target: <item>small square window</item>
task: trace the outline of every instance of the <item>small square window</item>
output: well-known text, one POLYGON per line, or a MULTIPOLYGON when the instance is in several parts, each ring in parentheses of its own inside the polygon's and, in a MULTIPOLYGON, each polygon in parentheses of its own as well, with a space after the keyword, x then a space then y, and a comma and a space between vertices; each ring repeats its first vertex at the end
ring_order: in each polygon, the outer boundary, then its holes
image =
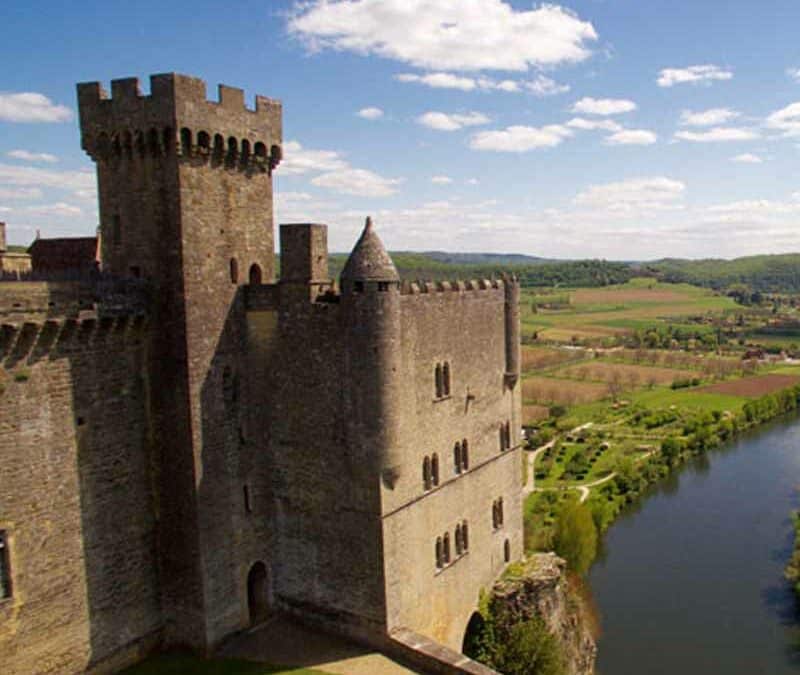
POLYGON ((11 597, 11 585, 10 568, 7 536, 5 531, 0 531, 0 600, 11 597))

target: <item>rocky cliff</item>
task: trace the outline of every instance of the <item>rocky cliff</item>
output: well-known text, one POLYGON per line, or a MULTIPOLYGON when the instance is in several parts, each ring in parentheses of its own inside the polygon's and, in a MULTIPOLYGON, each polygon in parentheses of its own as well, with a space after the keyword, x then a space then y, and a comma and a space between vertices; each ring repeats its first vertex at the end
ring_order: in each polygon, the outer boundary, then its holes
POLYGON ((594 671, 596 646, 592 631, 591 613, 586 601, 582 599, 576 582, 567 578, 565 561, 552 553, 531 555, 526 561, 510 566, 503 578, 495 583, 489 601, 490 610, 494 616, 503 616, 505 621, 516 623, 539 616, 561 643, 566 672, 570 675, 591 675, 594 671))

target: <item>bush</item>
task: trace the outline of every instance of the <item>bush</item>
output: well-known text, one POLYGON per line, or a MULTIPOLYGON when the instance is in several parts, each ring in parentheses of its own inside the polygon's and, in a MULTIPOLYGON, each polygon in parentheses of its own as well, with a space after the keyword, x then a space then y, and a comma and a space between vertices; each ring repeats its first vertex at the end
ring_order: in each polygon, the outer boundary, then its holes
POLYGON ((594 559, 597 551, 597 531, 591 512, 587 506, 575 502, 565 506, 561 511, 556 521, 553 542, 554 548, 557 554, 565 559, 570 569, 581 575, 585 575, 594 559))
POLYGON ((493 667, 507 675, 563 675, 565 671, 557 639, 550 632, 542 619, 537 617, 513 625, 498 647, 493 667))

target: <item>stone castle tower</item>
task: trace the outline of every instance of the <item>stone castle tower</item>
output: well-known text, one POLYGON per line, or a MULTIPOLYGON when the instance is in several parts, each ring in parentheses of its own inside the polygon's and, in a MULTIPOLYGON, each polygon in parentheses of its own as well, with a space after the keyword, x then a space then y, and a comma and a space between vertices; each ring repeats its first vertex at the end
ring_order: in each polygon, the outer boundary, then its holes
POLYGON ((6 393, 0 395, 0 478, 15 488, 0 496, 0 569, 10 580, 5 599, 0 595, 0 648, 12 654, 10 672, 26 674, 34 661, 44 674, 113 669, 160 645, 187 645, 205 652, 273 612, 284 612, 381 648, 408 652, 419 634, 457 651, 480 594, 522 550, 519 438, 520 418, 518 285, 513 279, 411 284, 402 280, 369 219, 336 285, 328 276, 327 226, 307 223, 280 226, 281 274, 275 279, 271 176, 281 160, 281 106, 260 96, 251 111, 239 89, 220 86, 218 102, 208 101, 203 81, 173 74, 150 77, 150 95, 142 95, 136 79, 114 80, 109 97, 98 83, 78 84, 82 146, 97 164, 102 275, 99 281, 0 285, 1 352, 6 393))

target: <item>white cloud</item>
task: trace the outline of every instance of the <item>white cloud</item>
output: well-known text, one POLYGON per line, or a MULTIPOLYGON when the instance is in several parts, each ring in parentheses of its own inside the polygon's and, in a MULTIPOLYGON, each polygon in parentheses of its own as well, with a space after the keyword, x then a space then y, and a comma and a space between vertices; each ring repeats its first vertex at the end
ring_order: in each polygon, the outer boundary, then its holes
POLYGON ((0 185, 5 185, 29 187, 44 187, 59 188, 72 191, 87 190, 92 191, 96 189, 95 175, 93 171, 59 171, 26 166, 20 166, 0 163, 0 185))
POLYGON ((357 116, 365 119, 372 120, 376 120, 384 116, 384 112, 380 108, 374 107, 367 107, 362 109, 357 112, 357 116))
POLYGON ((7 152, 6 155, 11 158, 26 161, 39 162, 54 163, 58 161, 58 158, 54 155, 47 153, 34 153, 26 150, 18 149, 7 152))
POLYGON ((69 121, 72 116, 71 110, 65 106, 54 103, 47 97, 39 93, 29 92, 21 93, 0 93, 0 120, 12 122, 43 123, 69 121))
POLYGON ((695 112, 686 109, 681 113, 680 126, 697 126, 701 127, 712 126, 717 126, 725 123, 740 116, 741 114, 728 108, 714 108, 703 111, 695 112))
POLYGON ((453 131, 472 126, 477 126, 489 123, 490 119, 486 116, 480 113, 472 112, 465 114, 451 114, 435 111, 429 111, 420 116, 416 119, 417 123, 432 129, 443 131, 453 131))
POLYGON ((624 113, 636 110, 637 106, 633 101, 622 99, 596 99, 589 97, 584 97, 578 101, 572 106, 571 111, 575 113, 590 114, 606 116, 624 113))
POLYGON ((677 84, 688 83, 696 84, 703 83, 707 84, 715 80, 731 80, 734 74, 729 70, 723 69, 718 66, 711 64, 689 66, 685 68, 670 68, 662 69, 657 80, 658 87, 671 87, 677 84))
POLYGON ((347 168, 347 162, 341 158, 338 152, 325 150, 313 150, 305 149, 298 141, 289 141, 283 144, 284 157, 279 167, 279 175, 294 175, 303 174, 314 171, 332 171, 347 168))
POLYGON ((537 96, 544 97, 562 94, 571 90, 569 85, 559 83, 552 79, 543 75, 539 75, 532 80, 525 83, 525 88, 537 96))
POLYGON ((787 136, 795 136, 800 135, 800 102, 794 102, 779 110, 770 114, 767 118, 765 123, 768 128, 783 132, 787 136))
POLYGON ((634 129, 623 129, 609 136, 605 139, 605 143, 609 145, 650 145, 657 142, 657 135, 653 132, 648 130, 634 129))
POLYGON ((641 178, 590 186, 587 190, 579 193, 574 200, 576 205, 598 209, 619 212, 674 209, 685 193, 686 186, 683 182, 663 177, 641 178))
POLYGON ((466 182, 469 185, 477 185, 479 184, 479 180, 475 178, 469 178, 471 179, 467 179, 466 182))
POLYGON ((603 130, 613 132, 623 131, 623 126, 612 120, 599 120, 576 117, 569 120, 566 124, 568 127, 583 130, 593 131, 596 130, 603 130))
POLYGON ((17 200, 40 199, 43 197, 43 193, 41 189, 35 187, 31 188, 20 187, 18 188, 4 188, 0 187, 0 199, 5 200, 17 200))
POLYGON ((478 85, 475 79, 468 77, 457 76, 449 73, 438 72, 424 75, 405 73, 396 75, 395 78, 399 81, 407 83, 419 83, 434 88, 457 89, 464 91, 470 91, 476 89, 478 85))
POLYGON ((372 54, 410 64, 423 69, 492 70, 525 71, 531 66, 546 66, 583 61, 591 55, 587 44, 599 38, 591 23, 583 21, 573 13, 557 5, 544 4, 527 11, 518 11, 502 0, 428 0, 424 3, 405 0, 310 0, 296 5, 288 20, 289 31, 305 40, 311 50, 327 48, 367 55, 372 54))
POLYGON ((742 141, 751 140, 759 138, 758 132, 752 129, 737 127, 715 127, 704 132, 684 131, 677 131, 674 136, 677 139, 700 143, 713 142, 721 142, 742 141))
POLYGON ((791 67, 786 69, 786 75, 795 81, 800 83, 800 68, 796 67, 791 67))
POLYGON ((501 130, 486 131, 477 133, 470 138, 470 148, 477 150, 519 153, 546 147, 554 147, 560 144, 574 133, 564 125, 549 125, 542 127, 521 126, 517 125, 501 130))
POLYGON ((431 177, 431 182, 438 185, 443 185, 452 184, 453 180, 449 176, 443 175, 439 175, 431 177))
POLYGON ((763 161, 761 157, 757 155, 750 153, 744 153, 735 156, 731 158, 731 161, 741 163, 762 163, 763 161))
POLYGON ((385 197, 397 193, 397 187, 403 180, 385 178, 371 171, 349 167, 344 169, 322 174, 312 179, 311 183, 316 186, 326 188, 339 193, 368 197, 385 197))
POLYGON ((34 205, 26 207, 24 210, 27 214, 41 216, 57 216, 66 217, 82 215, 82 210, 77 206, 63 202, 57 202, 52 204, 34 205))

